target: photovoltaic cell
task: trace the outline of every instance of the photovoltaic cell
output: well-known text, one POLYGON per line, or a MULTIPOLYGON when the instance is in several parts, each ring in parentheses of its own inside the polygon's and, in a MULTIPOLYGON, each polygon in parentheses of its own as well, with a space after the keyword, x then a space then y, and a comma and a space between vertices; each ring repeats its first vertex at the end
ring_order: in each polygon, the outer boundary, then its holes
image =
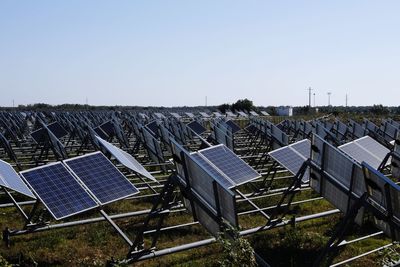
POLYGON ((21 172, 21 175, 30 186, 55 219, 59 220, 82 212, 97 207, 98 205, 92 197, 82 186, 76 179, 65 167, 61 162, 57 162, 25 171, 21 172))
POLYGON ((22 180, 20 176, 18 174, 10 164, 4 161, 0 160, 0 185, 29 197, 35 199, 37 199, 36 198, 30 190, 22 180))
POLYGON ((140 192, 138 190, 100 151, 82 156, 66 160, 64 162, 73 173, 82 181, 98 200, 102 205, 122 199, 140 192))
POLYGON ((97 136, 96 135, 97 140, 101 143, 103 147, 107 149, 121 164, 135 172, 154 181, 156 181, 156 179, 131 155, 117 147, 106 141, 97 136))

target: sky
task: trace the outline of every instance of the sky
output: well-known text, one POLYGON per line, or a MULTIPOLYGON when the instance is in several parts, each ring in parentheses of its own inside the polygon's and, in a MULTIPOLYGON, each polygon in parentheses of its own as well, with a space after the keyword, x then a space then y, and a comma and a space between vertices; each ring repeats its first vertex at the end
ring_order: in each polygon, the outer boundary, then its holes
POLYGON ((344 105, 348 93, 348 105, 368 105, 377 104, 400 106, 400 1, 262 1, 250 0, 242 1, 228 0, 176 1, 171 0, 149 1, 130 0, 106 1, 99 0, 37 1, 0 0, 0 106, 40 103, 58 104, 73 103, 97 105, 179 106, 206 105, 218 105, 224 103, 232 103, 239 99, 248 98, 256 105, 308 105, 308 87, 313 89, 316 105, 327 105, 330 91, 332 105, 344 105))

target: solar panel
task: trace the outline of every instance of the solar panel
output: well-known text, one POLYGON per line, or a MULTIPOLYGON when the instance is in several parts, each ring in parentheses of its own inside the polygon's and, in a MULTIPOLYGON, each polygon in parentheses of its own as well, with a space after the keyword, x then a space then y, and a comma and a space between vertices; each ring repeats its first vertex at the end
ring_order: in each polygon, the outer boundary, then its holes
POLYGON ((140 192, 138 190, 100 151, 66 160, 64 162, 73 173, 84 183, 102 205, 125 198, 140 192))
POLYGON ((241 116, 244 117, 248 117, 248 115, 242 111, 238 111, 237 113, 241 116))
POLYGON ((205 127, 203 127, 200 123, 196 121, 193 121, 186 125, 197 134, 200 135, 206 131, 205 127))
MULTIPOLYGON (((331 203, 343 212, 347 212, 347 209, 352 202, 349 194, 350 188, 356 197, 360 197, 365 191, 365 185, 361 166, 347 156, 342 152, 325 141, 318 136, 314 134, 312 142, 312 161, 321 168, 322 174, 314 168, 311 168, 310 173, 311 181, 310 185, 315 191, 319 193, 331 203)), ((362 211, 358 214, 357 221, 362 217, 362 211)))
POLYGON ((149 123, 145 126, 153 133, 153 136, 158 136, 158 129, 159 127, 157 121, 153 121, 149 123))
POLYGON ((216 168, 200 155, 196 152, 197 153, 192 153, 191 156, 203 167, 210 173, 211 173, 215 180, 216 180, 222 185, 227 188, 230 188, 235 187, 235 183, 220 170, 216 168))
POLYGON ((309 139, 306 139, 299 141, 290 145, 291 149, 292 148, 302 155, 303 157, 307 159, 310 158, 311 148, 311 142, 309 139))
POLYGON ((92 130, 99 136, 104 139, 108 139, 109 137, 101 128, 97 127, 92 130))
POLYGON ((232 131, 234 134, 239 131, 241 130, 240 126, 237 125, 234 121, 230 120, 229 120, 225 122, 232 130, 232 131))
POLYGON ((366 136, 352 142, 346 143, 338 148, 343 151, 354 159, 360 163, 364 161, 376 169, 378 168, 386 156, 390 151, 390 150, 380 144, 372 138, 368 136, 366 136))
POLYGON ((140 174, 154 181, 156 181, 156 179, 131 155, 117 147, 106 141, 97 136, 96 135, 97 140, 118 160, 121 164, 135 172, 140 174))
POLYGON ((251 181, 262 176, 257 172, 244 161, 224 145, 219 145, 197 151, 202 156, 210 163, 225 174, 230 179, 234 182, 236 186, 251 181))
POLYGON ((259 116, 259 114, 254 111, 250 111, 250 114, 253 116, 259 116))
POLYGON ((351 142, 338 147, 341 150, 350 156, 358 162, 360 163, 364 161, 371 165, 372 166, 376 169, 379 167, 382 161, 370 153, 365 149, 357 144, 353 142, 351 142))
POLYGON ((115 135, 115 131, 113 123, 110 121, 108 121, 104 123, 99 126, 99 128, 105 132, 108 136, 112 136, 115 135))
MULTIPOLYGON (((310 149, 311 145, 310 141, 307 139, 295 143, 289 146, 283 147, 270 152, 269 151, 269 155, 282 166, 288 170, 294 175, 298 173, 304 163, 310 156, 310 149)), ((309 181, 309 173, 305 172, 302 178, 303 183, 309 181)))
POLYGON ((160 119, 164 119, 166 117, 161 113, 156 112, 156 113, 153 114, 160 119))
POLYGON ((68 133, 62 126, 60 123, 56 122, 52 123, 47 126, 50 131, 59 139, 67 135, 68 133))
POLYGON ((30 190, 26 185, 21 179, 21 178, 18 174, 10 164, 4 161, 0 160, 0 185, 4 187, 12 190, 22 194, 31 198, 36 199, 36 198, 30 190))
MULTIPOLYGON (((195 195, 200 201, 206 205, 208 210, 215 215, 217 215, 217 210, 219 209, 223 218, 229 222, 233 226, 238 226, 235 200, 235 196, 233 192, 227 188, 225 184, 221 183, 221 174, 210 165, 205 165, 199 161, 203 159, 196 153, 185 156, 188 173, 188 177, 191 187, 194 191, 195 195), (213 185, 216 181, 216 186, 213 185)), ((196 214, 200 222, 208 229, 210 220, 202 221, 200 214, 196 214)))
POLYGON ((236 117, 236 116, 233 112, 229 111, 226 111, 226 115, 228 115, 230 117, 236 117))
POLYGON ((395 240, 400 240, 400 233, 398 227, 400 220, 400 207, 399 203, 400 195, 400 186, 399 186, 384 175, 376 170, 371 166, 363 162, 363 168, 368 187, 368 192, 367 190, 369 196, 368 201, 372 203, 374 207, 375 207, 383 213, 388 215, 390 220, 394 221, 397 225, 397 230, 394 226, 395 232, 392 234, 390 225, 386 222, 376 219, 375 220, 375 224, 377 227, 385 232, 385 234, 391 237, 393 236, 395 240))
MULTIPOLYGON (((57 138, 61 138, 67 135, 68 134, 66 131, 57 121, 46 126, 57 138)), ((46 136, 47 130, 44 128, 42 128, 35 131, 30 134, 36 143, 41 143, 45 141, 46 140, 46 136)))
POLYGON ((221 113, 217 112, 213 112, 213 115, 216 117, 222 117, 223 115, 221 113))
POLYGON ((203 112, 199 112, 200 115, 205 118, 209 118, 211 116, 207 114, 208 113, 203 112))
POLYGON ((179 114, 174 112, 170 112, 170 114, 174 117, 179 120, 180 119, 182 118, 179 114))
POLYGON ((268 112, 264 111, 260 111, 261 114, 265 116, 270 116, 270 114, 268 112))
POLYGON ((193 113, 189 112, 185 112, 186 115, 190 118, 195 118, 195 115, 193 113))
POLYGON ((366 137, 356 140, 355 142, 363 147, 379 158, 383 160, 385 157, 390 151, 389 149, 382 145, 378 142, 369 136, 366 136, 366 137))
POLYGON ((62 219, 97 207, 99 206, 92 197, 66 168, 61 162, 57 162, 25 171, 21 172, 21 175, 30 186, 35 193, 56 220, 62 219))

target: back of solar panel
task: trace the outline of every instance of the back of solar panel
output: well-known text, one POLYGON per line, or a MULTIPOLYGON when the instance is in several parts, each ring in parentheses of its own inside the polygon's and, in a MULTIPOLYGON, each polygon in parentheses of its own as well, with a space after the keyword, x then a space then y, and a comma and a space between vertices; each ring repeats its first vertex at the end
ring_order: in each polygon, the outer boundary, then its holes
MULTIPOLYGON (((344 213, 348 212, 348 208, 355 202, 349 197, 352 193, 355 198, 360 197, 366 190, 361 166, 348 157, 343 153, 325 141, 320 137, 313 134, 311 159, 314 164, 318 166, 322 171, 311 168, 310 173, 310 184, 313 189, 324 197, 333 205, 344 213)), ((357 221, 360 225, 362 222, 363 211, 361 210, 357 217, 357 221)))

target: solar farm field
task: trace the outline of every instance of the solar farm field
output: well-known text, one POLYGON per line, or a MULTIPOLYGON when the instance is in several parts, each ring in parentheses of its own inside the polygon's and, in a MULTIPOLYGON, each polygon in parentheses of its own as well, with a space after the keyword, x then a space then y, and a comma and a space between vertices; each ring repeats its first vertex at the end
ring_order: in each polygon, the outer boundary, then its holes
POLYGON ((0 111, 0 225, 3 235, 3 243, 0 247, 1 260, 16 266, 305 266, 392 266, 400 260, 398 241, 400 237, 400 188, 397 184, 400 173, 400 124, 396 118, 348 116, 322 114, 304 117, 274 117, 256 110, 224 113, 210 108, 142 109, 116 110, 36 111, 0 111))

